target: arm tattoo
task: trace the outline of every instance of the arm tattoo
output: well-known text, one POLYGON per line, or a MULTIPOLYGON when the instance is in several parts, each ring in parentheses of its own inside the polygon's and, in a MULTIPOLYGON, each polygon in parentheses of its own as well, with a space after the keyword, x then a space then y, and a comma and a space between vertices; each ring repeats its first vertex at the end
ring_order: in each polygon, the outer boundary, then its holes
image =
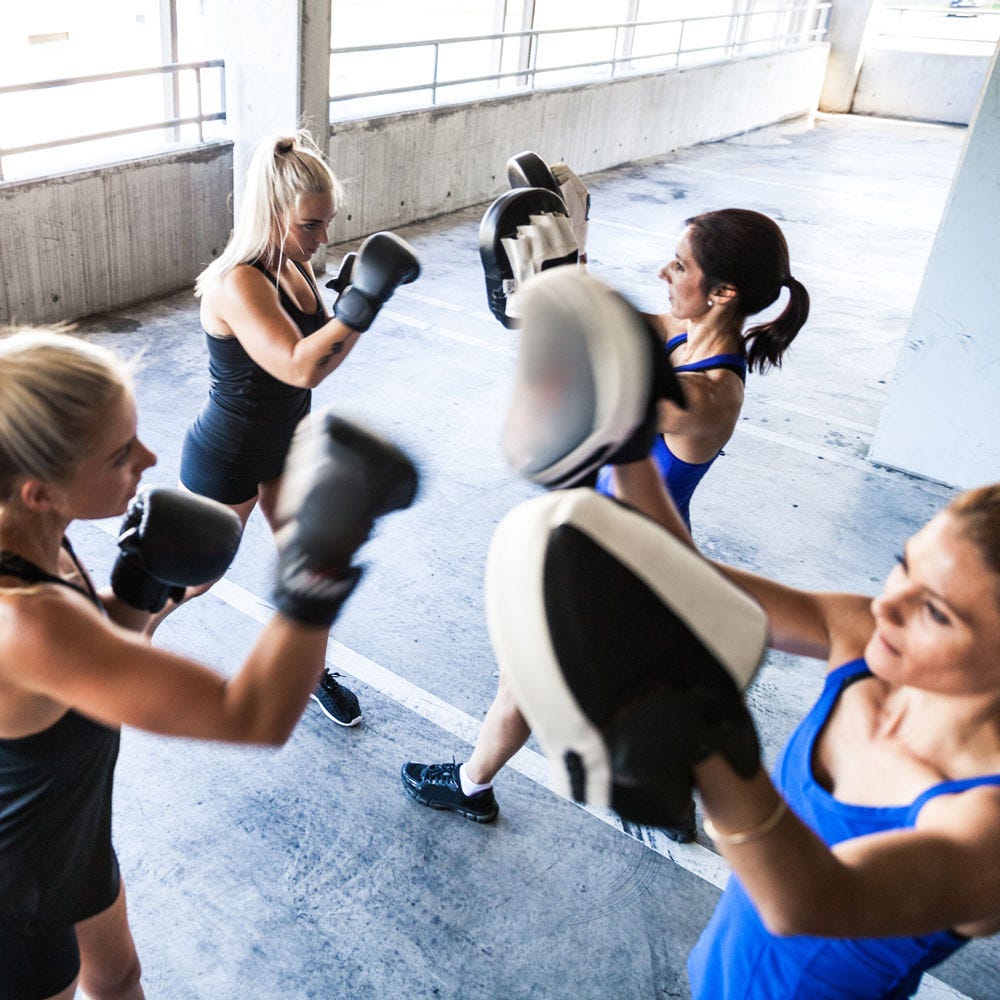
POLYGON ((330 350, 327 354, 320 357, 317 362, 317 367, 321 368, 326 366, 328 364, 332 357, 340 353, 343 349, 343 342, 337 342, 331 345, 330 350))

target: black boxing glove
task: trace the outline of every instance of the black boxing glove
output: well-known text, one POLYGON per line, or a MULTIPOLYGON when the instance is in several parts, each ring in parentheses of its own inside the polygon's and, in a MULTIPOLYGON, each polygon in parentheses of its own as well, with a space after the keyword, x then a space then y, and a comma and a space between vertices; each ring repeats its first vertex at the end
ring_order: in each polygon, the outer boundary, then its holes
POLYGON ((642 460, 649 455, 659 429, 659 411, 658 404, 660 400, 670 400, 683 409, 687 407, 681 386, 665 348, 650 319, 637 311, 636 316, 643 324, 651 346, 651 365, 649 373, 649 400, 645 418, 627 439, 606 460, 607 464, 625 464, 642 460))
POLYGON ((337 274, 330 280, 326 282, 326 288, 332 289, 338 293, 338 299, 350 284, 354 264, 357 257, 357 252, 349 252, 344 256, 337 274))
POLYGON ((409 507, 416 495, 418 480, 416 468, 407 456, 394 445, 326 410, 300 423, 288 455, 275 514, 277 528, 275 539, 279 554, 273 597, 277 609, 287 616, 305 625, 329 627, 360 577, 361 569, 350 565, 355 552, 368 539, 377 518, 393 510, 409 507))
POLYGON ((379 232, 368 237, 361 245, 349 270, 350 283, 341 293, 333 307, 334 315, 346 325, 360 332, 368 330, 377 314, 399 285, 413 282, 420 274, 420 264, 412 248, 398 236, 387 232, 379 232))
POLYGON ((119 530, 118 543, 119 553, 111 573, 111 585, 115 596, 133 608, 151 612, 161 611, 168 598, 180 601, 186 588, 207 583, 223 575, 236 553, 242 533, 242 522, 231 509, 213 500, 177 489, 149 488, 138 493, 131 502, 119 530))

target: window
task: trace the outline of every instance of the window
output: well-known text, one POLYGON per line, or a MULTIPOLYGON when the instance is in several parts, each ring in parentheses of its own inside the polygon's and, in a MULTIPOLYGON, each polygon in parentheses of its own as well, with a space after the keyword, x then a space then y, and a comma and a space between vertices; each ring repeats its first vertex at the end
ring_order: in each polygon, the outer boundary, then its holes
POLYGON ((731 58, 822 40, 828 3, 805 0, 502 0, 407 2, 403 0, 332 0, 331 75, 331 120, 372 116, 446 103, 495 97, 537 87, 554 87, 731 58))
POLYGON ((59 172, 160 151, 174 142, 194 142, 205 135, 205 118, 222 119, 221 65, 119 77, 113 75, 206 58, 201 0, 90 0, 48 0, 42 3, 4 4, 0 50, 0 178, 8 180, 59 172), (113 77, 53 87, 52 82, 94 76, 113 77), (200 116, 202 121, 156 128, 148 127, 200 116), (105 136, 84 142, 66 141, 83 136, 105 136))

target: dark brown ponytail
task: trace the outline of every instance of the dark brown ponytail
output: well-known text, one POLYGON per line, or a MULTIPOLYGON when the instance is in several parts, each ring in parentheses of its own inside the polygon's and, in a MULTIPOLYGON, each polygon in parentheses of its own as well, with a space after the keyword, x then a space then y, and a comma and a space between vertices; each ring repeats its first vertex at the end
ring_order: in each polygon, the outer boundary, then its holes
POLYGON ((776 223, 765 215, 751 210, 730 208, 698 215, 687 220, 693 257, 704 274, 704 291, 706 295, 719 285, 730 285, 737 290, 736 313, 741 320, 759 313, 777 300, 784 285, 789 288, 789 303, 775 320, 752 327, 744 333, 748 364, 751 370, 762 372, 771 366, 780 367, 783 355, 807 319, 809 312, 809 294, 801 282, 791 276, 788 249, 783 233, 776 223))
POLYGON ((785 283, 789 290, 789 300, 781 314, 772 321, 751 327, 744 334, 747 347, 748 365, 751 371, 763 372, 771 366, 780 368, 783 355, 808 318, 810 305, 809 293, 798 280, 790 276, 785 283))

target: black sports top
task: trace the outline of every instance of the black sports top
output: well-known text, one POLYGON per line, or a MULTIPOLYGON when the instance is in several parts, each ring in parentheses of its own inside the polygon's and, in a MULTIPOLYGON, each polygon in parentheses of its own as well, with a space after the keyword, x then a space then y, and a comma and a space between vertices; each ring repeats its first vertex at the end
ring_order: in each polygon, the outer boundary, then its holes
MULTIPOLYGON (((115 900, 121 884, 118 863, 111 844, 111 810, 113 775, 120 743, 120 732, 69 710, 46 730, 15 739, 0 739, 0 923, 28 932, 67 926, 107 909, 115 900)), ((85 588, 52 575, 16 554, 0 550, 0 576, 16 577, 28 583, 54 583, 79 591, 104 610, 67 539, 63 543, 86 584, 85 588)))
MULTIPOLYGON (((267 372, 250 357, 237 337, 218 337, 206 334, 209 357, 210 400, 229 412, 252 418, 262 419, 269 423, 298 422, 309 410, 310 390, 290 385, 279 380, 267 372)), ((277 288, 281 305, 304 337, 315 332, 329 321, 319 294, 302 264, 294 263, 309 285, 316 299, 316 309, 310 313, 301 311, 278 283, 277 288)), ((273 281, 274 277, 259 260, 249 264, 273 281)))

